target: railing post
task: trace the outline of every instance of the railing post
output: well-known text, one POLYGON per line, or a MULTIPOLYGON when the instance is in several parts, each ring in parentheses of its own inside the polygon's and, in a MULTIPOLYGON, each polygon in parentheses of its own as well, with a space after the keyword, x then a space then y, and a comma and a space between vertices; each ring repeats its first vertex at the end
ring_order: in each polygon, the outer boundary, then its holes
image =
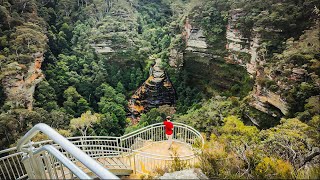
POLYGON ((34 149, 35 149, 33 145, 34 143, 31 141, 29 141, 28 146, 27 153, 25 153, 22 155, 26 158, 26 162, 24 164, 25 166, 29 177, 35 179, 45 179, 46 177, 44 171, 43 164, 41 161, 40 157, 37 158, 33 153, 34 153, 34 149))
POLYGON ((26 174, 27 173, 29 178, 32 179, 36 179, 36 177, 35 177, 33 172, 32 167, 30 160, 31 159, 27 157, 28 155, 27 153, 23 153, 23 157, 28 158, 26 159, 22 162, 26 170, 26 174))
POLYGON ((187 143, 187 130, 184 126, 184 132, 185 136, 184 141, 185 139, 185 143, 187 143))
POLYGON ((135 160, 136 162, 135 156, 136 156, 133 152, 133 171, 135 175, 136 173, 136 163, 135 160))
POLYGON ((118 154, 119 156, 121 152, 122 155, 123 151, 122 146, 121 137, 117 138, 116 137, 117 144, 118 154))
POLYGON ((80 139, 80 144, 81 142, 80 148, 83 152, 84 149, 83 136, 81 136, 80 139))

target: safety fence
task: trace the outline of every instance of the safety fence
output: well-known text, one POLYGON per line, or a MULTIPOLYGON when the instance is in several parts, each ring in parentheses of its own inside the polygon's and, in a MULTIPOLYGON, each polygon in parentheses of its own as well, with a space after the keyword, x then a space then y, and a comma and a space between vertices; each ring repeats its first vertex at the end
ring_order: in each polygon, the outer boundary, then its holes
MULTIPOLYGON (((174 128, 173 139, 175 143, 180 143, 191 149, 194 153, 182 156, 174 155, 167 156, 144 152, 143 149, 147 146, 152 146, 159 142, 165 141, 164 126, 162 123, 156 123, 119 137, 103 136, 94 136, 70 137, 66 139, 73 145, 101 164, 105 169, 131 169, 135 172, 145 173, 153 171, 157 169, 163 169, 171 167, 177 161, 189 167, 194 165, 197 161, 197 155, 204 143, 204 139, 198 131, 187 125, 180 123, 174 123, 174 128)), ((21 151, 16 147, 0 151, 0 179, 22 179, 33 178, 27 172, 29 167, 29 171, 32 165, 31 158, 27 156, 27 152, 32 150, 37 161, 32 163, 42 162, 42 172, 38 172, 42 177, 58 179, 84 178, 83 174, 76 174, 68 168, 75 165, 80 169, 87 174, 96 176, 94 172, 67 150, 53 139, 37 142, 30 142, 22 144, 20 148, 26 151, 21 151), (67 160, 55 157, 60 153, 70 161, 67 165, 64 164, 67 160)))

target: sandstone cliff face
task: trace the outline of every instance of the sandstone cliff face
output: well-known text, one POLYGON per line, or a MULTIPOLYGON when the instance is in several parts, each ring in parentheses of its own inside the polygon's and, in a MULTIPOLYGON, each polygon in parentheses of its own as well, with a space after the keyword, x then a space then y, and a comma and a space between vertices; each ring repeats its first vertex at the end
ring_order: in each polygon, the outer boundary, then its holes
POLYGON ((12 71, 8 71, 8 73, 4 75, 4 79, 3 77, 2 82, 4 89, 4 91, 7 97, 6 101, 12 102, 12 106, 17 107, 26 108, 31 111, 33 107, 33 96, 36 85, 43 80, 44 76, 41 69, 41 65, 44 59, 43 53, 36 53, 32 56, 34 60, 29 66, 28 69, 25 65, 19 64, 15 62, 8 65, 11 66, 12 71))
POLYGON ((174 105, 176 98, 175 91, 167 75, 160 65, 161 63, 161 59, 156 59, 154 66, 150 68, 149 77, 138 89, 131 98, 128 105, 130 112, 136 117, 142 113, 146 112, 151 109, 164 105, 174 105))
POLYGON ((137 9, 132 5, 137 2, 123 0, 119 0, 115 3, 110 3, 109 5, 107 18, 102 15, 95 27, 92 28, 88 34, 88 41, 90 42, 90 46, 95 49, 97 53, 105 55, 119 61, 122 60, 130 60, 130 55, 126 54, 134 49, 139 48, 143 49, 144 47, 139 45, 137 42, 136 32, 138 28, 137 15, 137 9))
POLYGON ((178 49, 173 48, 170 50, 169 61, 169 65, 172 67, 179 68, 177 67, 182 67, 183 65, 183 53, 178 50, 178 49))
POLYGON ((186 43, 186 51, 197 52, 206 52, 208 46, 206 42, 206 38, 205 38, 203 30, 195 25, 192 25, 188 17, 186 20, 186 22, 184 28, 185 32, 184 32, 186 43))
POLYGON ((234 85, 241 83, 243 76, 242 76, 245 72, 243 68, 241 67, 226 63, 221 55, 221 50, 214 45, 208 43, 207 39, 211 37, 206 37, 205 29, 201 25, 201 17, 197 14, 191 14, 185 21, 183 36, 184 36, 186 47, 183 52, 183 68, 187 73, 188 76, 186 80, 189 85, 196 88, 209 95, 211 95, 219 91, 221 92, 230 90, 234 85))
MULTIPOLYGON (((214 45, 209 46, 206 42, 205 34, 199 23, 199 17, 190 16, 185 22, 183 35, 186 45, 185 51, 180 52, 175 49, 171 49, 169 63, 172 67, 181 67, 189 73, 188 80, 190 84, 199 85, 203 88, 204 91, 214 92, 216 90, 225 90, 229 89, 235 84, 240 82, 243 74, 236 71, 240 71, 231 65, 227 69, 225 63, 230 64, 236 64, 245 68, 247 72, 254 79, 264 78, 273 79, 265 73, 263 68, 259 69, 258 67, 262 67, 266 64, 265 55, 266 51, 264 46, 262 43, 263 38, 261 34, 261 28, 255 27, 251 30, 251 34, 249 37, 245 37, 241 31, 237 27, 238 22, 241 17, 245 15, 242 9, 232 9, 229 13, 228 23, 226 29, 226 47, 227 53, 224 58, 225 62, 221 62, 222 57, 218 55, 214 54, 214 45), (208 81, 203 82, 202 78, 208 81), (177 62, 183 65, 179 66, 177 62)), ((263 86, 256 81, 255 82, 253 90, 250 94, 250 100, 249 105, 261 111, 269 114, 278 118, 279 113, 270 109, 277 109, 283 114, 287 114, 289 108, 286 101, 281 95, 280 93, 274 92, 263 86)), ((262 11, 261 15, 267 14, 267 12, 262 11)), ((276 31, 269 28, 268 31, 276 31)))
POLYGON ((207 45, 205 36, 203 35, 203 31, 201 28, 194 26, 191 25, 189 21, 189 18, 187 18, 186 21, 185 29, 186 33, 186 43, 187 47, 186 50, 191 51, 202 51, 206 49, 207 49, 208 46, 207 45))
MULTIPOLYGON (((186 48, 182 50, 175 48, 170 49, 169 64, 172 67, 182 67, 184 64, 184 58, 187 52, 201 57, 205 57, 209 55, 207 52, 208 46, 206 42, 206 38, 205 38, 203 30, 198 26, 195 25, 191 23, 189 18, 186 18, 184 27, 184 31, 182 32, 182 36, 185 42, 186 48)), ((197 60, 201 62, 201 58, 196 58, 193 60, 197 60)), ((204 60, 208 63, 209 59, 204 60)))
POLYGON ((270 107, 274 107, 281 111, 282 115, 287 115, 289 107, 289 106, 285 99, 281 96, 281 92, 273 92, 259 82, 259 79, 264 79, 266 78, 270 80, 273 80, 273 78, 267 75, 269 74, 265 72, 263 68, 260 68, 260 69, 256 71, 256 79, 255 84, 253 90, 250 94, 251 100, 248 104, 261 111, 271 115, 274 117, 278 117, 281 116, 281 115, 271 110, 272 108, 270 107))
MULTIPOLYGON (((262 38, 257 26, 252 29, 250 37, 244 37, 241 31, 236 28, 239 18, 244 15, 243 9, 234 9, 229 12, 229 16, 226 34, 227 41, 226 48, 228 51, 228 56, 224 59, 230 63, 235 63, 245 67, 247 71, 252 77, 259 78, 264 78, 268 75, 262 71, 265 71, 262 69, 258 69, 259 65, 261 67, 266 63, 265 58, 265 50, 261 44, 262 38)), ((261 111, 269 114, 275 117, 278 115, 270 109, 270 105, 280 110, 283 115, 287 114, 288 110, 288 106, 286 101, 281 97, 281 95, 270 91, 268 88, 261 86, 256 80, 253 91, 250 95, 252 100, 249 103, 251 106, 261 111)), ((267 12, 261 11, 262 14, 267 12)), ((273 79, 270 77, 266 77, 268 78, 273 79)))
POLYGON ((253 30, 251 37, 244 37, 242 33, 236 28, 236 24, 237 24, 240 17, 245 15, 242 9, 235 9, 228 12, 230 13, 227 26, 226 37, 227 41, 226 48, 228 51, 228 55, 229 56, 225 57, 226 61, 232 63, 236 63, 245 67, 251 76, 255 75, 257 64, 261 65, 265 62, 258 56, 260 44, 260 36, 259 32, 253 30))

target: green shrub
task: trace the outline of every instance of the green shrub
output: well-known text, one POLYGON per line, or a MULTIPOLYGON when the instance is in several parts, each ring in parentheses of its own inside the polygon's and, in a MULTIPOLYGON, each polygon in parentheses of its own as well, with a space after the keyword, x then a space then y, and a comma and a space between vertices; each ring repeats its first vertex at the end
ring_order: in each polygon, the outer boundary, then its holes
POLYGON ((293 172, 293 168, 291 164, 289 162, 274 158, 266 157, 264 158, 263 158, 261 162, 256 166, 255 171, 257 175, 259 178, 274 179, 291 179, 293 178, 292 174, 293 172))

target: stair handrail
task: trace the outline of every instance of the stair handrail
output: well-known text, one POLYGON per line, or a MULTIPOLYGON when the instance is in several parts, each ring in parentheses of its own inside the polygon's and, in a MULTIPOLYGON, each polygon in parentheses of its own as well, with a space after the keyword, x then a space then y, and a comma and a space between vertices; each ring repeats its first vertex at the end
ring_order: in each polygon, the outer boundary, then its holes
MULTIPOLYGON (((76 165, 61 152, 58 150, 52 145, 45 145, 41 147, 33 152, 32 151, 33 155, 36 155, 43 152, 47 152, 49 153, 56 158, 66 167, 75 175, 80 179, 93 179, 89 176, 76 165)), ((22 162, 28 158, 26 157, 22 159, 22 162)))
POLYGON ((103 179, 119 179, 119 178, 106 169, 100 164, 73 144, 68 140, 57 132, 52 128, 46 124, 42 123, 40 123, 36 125, 31 129, 18 141, 17 150, 19 151, 28 152, 28 149, 22 147, 28 142, 28 141, 32 139, 35 135, 41 131, 43 133, 53 140, 56 144, 60 145, 63 149, 72 155, 84 165, 99 177, 103 179))

